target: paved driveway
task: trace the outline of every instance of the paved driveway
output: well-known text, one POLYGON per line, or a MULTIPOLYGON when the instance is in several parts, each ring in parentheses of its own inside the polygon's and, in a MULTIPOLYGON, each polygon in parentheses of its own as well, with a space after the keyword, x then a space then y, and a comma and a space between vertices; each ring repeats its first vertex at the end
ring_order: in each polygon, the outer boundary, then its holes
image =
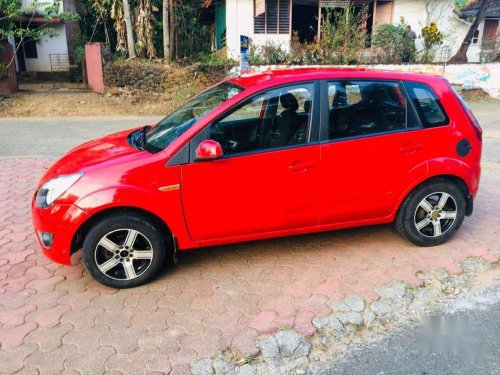
MULTIPOLYGON (((256 339, 289 326, 305 336, 316 332, 311 322, 314 316, 330 314, 327 300, 338 300, 349 294, 359 294, 367 300, 378 299, 373 287, 398 279, 419 285, 416 272, 442 267, 452 272, 459 272, 458 263, 470 255, 483 256, 491 261, 496 259, 491 253, 499 250, 500 206, 500 150, 495 146, 500 138, 497 127, 498 110, 486 105, 477 109, 478 117, 486 128, 482 186, 476 202, 475 214, 467 219, 456 237, 447 244, 433 248, 419 248, 400 238, 389 225, 219 247, 182 253, 178 266, 164 272, 157 280, 146 286, 127 290, 117 290, 104 287, 92 280, 81 264, 71 267, 54 264, 42 256, 36 245, 29 215, 29 205, 34 185, 54 156, 85 139, 75 131, 81 128, 82 120, 65 119, 51 129, 52 122, 41 123, 42 131, 29 120, 0 120, 0 216, 0 373, 85 374, 113 373, 134 374, 153 372, 181 374, 189 372, 189 363, 198 358, 212 355, 220 349, 230 348, 244 356, 257 354, 256 339), (59 147, 47 152, 37 137, 42 136, 63 140, 59 147)), ((94 120, 91 134, 107 133, 109 119, 94 120)), ((131 126, 136 119, 114 119, 114 129, 131 126)))

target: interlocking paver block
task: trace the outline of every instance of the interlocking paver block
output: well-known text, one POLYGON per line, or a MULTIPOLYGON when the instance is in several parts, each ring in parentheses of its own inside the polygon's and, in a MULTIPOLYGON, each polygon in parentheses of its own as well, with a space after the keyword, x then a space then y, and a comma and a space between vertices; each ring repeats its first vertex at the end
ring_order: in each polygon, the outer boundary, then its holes
POLYGON ((38 310, 46 310, 60 306, 60 299, 67 294, 67 291, 61 290, 57 290, 49 293, 34 293, 26 298, 26 303, 36 305, 38 310))
POLYGON ((214 329, 207 329, 203 332, 198 334, 192 335, 188 335, 182 336, 179 340, 179 345, 183 348, 188 348, 192 349, 197 352, 200 357, 210 356, 219 349, 228 347, 230 343, 229 339, 223 335, 221 331, 214 329))
POLYGON ((257 346, 256 341, 257 337, 259 336, 259 332, 251 328, 247 328, 247 329, 240 331, 238 335, 233 338, 232 345, 231 347, 242 355, 245 356, 254 356, 258 354, 260 350, 257 346))
POLYGON ((97 307, 91 306, 80 310, 73 310, 65 314, 61 318, 61 323, 70 323, 74 326, 75 330, 81 330, 88 329, 96 323, 96 317, 101 315, 104 313, 104 309, 101 307, 97 307))
POLYGON ((30 322, 34 322, 40 327, 52 327, 58 325, 62 316, 66 313, 70 311, 70 307, 66 305, 58 305, 49 309, 40 309, 30 313, 26 316, 26 320, 30 322))
POLYGON ((28 304, 21 306, 16 309, 11 309, 7 307, 0 307, 0 323, 5 327, 13 327, 18 326, 24 323, 26 315, 36 309, 36 305, 28 304))
POLYGON ((150 348, 139 348, 138 350, 132 353, 128 354, 116 354, 111 356, 108 360, 106 364, 106 368, 110 370, 116 370, 124 374, 142 374, 146 371, 143 370, 147 368, 148 362, 157 356, 154 350, 150 348))
POLYGON ((27 322, 21 325, 13 327, 2 327, 0 330, 0 346, 1 350, 14 348, 22 345, 26 336, 37 328, 37 324, 31 322, 27 322))
POLYGON ((156 311, 152 312, 146 312, 140 311, 133 315, 131 319, 132 325, 142 325, 146 327, 150 331, 154 332, 166 330, 168 327, 167 318, 175 314, 172 309, 166 308, 161 308, 156 311))
POLYGON ((134 309, 130 308, 124 308, 123 310, 115 312, 105 312, 97 314, 94 321, 98 324, 105 324, 109 326, 113 330, 120 330, 130 328, 132 325, 131 320, 132 316, 136 313, 134 309))
POLYGON ((20 292, 25 290, 28 283, 36 277, 33 275, 29 275, 13 276, 6 273, 7 275, 7 279, 6 279, 2 282, 2 286, 8 291, 15 293, 20 292))
POLYGON ((186 335, 185 331, 175 327, 173 328, 169 328, 168 330, 154 333, 148 332, 145 333, 138 338, 138 342, 140 347, 149 347, 154 349, 161 354, 166 355, 178 352, 180 348, 178 342, 180 338, 186 335))
POLYGON ((108 358, 115 354, 114 348, 107 346, 103 346, 95 349, 95 350, 83 353, 79 352, 71 355, 65 360, 64 364, 68 369, 73 369, 82 375, 91 375, 100 374, 105 371, 105 363, 108 358))
POLYGON ((159 373, 160 374, 165 374, 165 375, 169 374, 172 370, 171 364, 166 356, 155 356, 157 357, 150 358, 148 362, 147 363, 147 369, 150 371, 154 371, 159 373))
POLYGON ((76 346, 72 345, 62 345, 54 350, 46 352, 38 351, 34 352, 26 358, 25 363, 28 366, 35 367, 39 369, 41 373, 46 374, 58 374, 62 372, 64 368, 64 361, 71 355, 77 352, 76 346))
POLYGON ((69 293, 63 296, 58 299, 58 303, 60 303, 71 307, 72 310, 82 309, 90 306, 92 300, 96 297, 100 295, 98 291, 92 290, 87 290, 80 293, 69 293))
POLYGON ((73 330, 73 325, 66 323, 65 325, 64 323, 54 327, 40 328, 31 332, 31 333, 25 337, 25 342, 32 342, 38 345, 38 351, 51 351, 62 345, 63 341, 62 338, 67 334, 73 330))
POLYGON ((52 292, 55 288, 56 284, 64 280, 64 277, 60 275, 56 275, 51 277, 47 279, 43 279, 33 280, 29 282, 26 286, 29 288, 35 289, 38 293, 48 293, 52 292))
POLYGON ((85 330, 77 331, 72 331, 65 335, 62 340, 64 344, 73 344, 78 347, 78 351, 81 353, 90 353, 95 351, 99 349, 100 345, 100 340, 103 335, 109 332, 109 326, 102 324, 97 324, 92 327, 85 330))
POLYGON ((271 334, 275 332, 281 327, 276 323, 276 319, 278 316, 277 312, 270 310, 265 310, 259 314, 251 321, 249 325, 260 333, 263 334, 271 334))
POLYGON ((135 326, 128 329, 116 331, 110 331, 104 334, 100 339, 100 344, 104 346, 108 345, 113 347, 117 353, 122 354, 131 353, 137 350, 139 346, 139 340, 145 337, 148 333, 146 327, 142 326, 135 326))
POLYGON ((37 350, 37 345, 32 343, 27 343, 23 345, 15 348, 1 348, 0 353, 0 374, 13 374, 23 369, 25 359, 30 355, 37 350))

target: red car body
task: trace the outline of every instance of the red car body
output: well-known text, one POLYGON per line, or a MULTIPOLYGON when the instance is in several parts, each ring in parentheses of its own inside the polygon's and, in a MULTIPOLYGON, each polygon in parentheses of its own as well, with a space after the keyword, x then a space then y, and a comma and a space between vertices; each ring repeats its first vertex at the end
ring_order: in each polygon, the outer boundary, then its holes
MULTIPOLYGON (((162 223, 174 236, 179 250, 222 244, 392 222, 403 200, 418 185, 436 176, 444 176, 459 180, 466 187, 470 203, 478 191, 481 153, 480 129, 467 109, 445 79, 435 76, 376 71, 312 69, 292 69, 246 75, 229 80, 245 89, 200 119, 162 151, 155 153, 138 150, 126 141, 131 129, 88 142, 72 150, 53 165, 42 178, 37 188, 55 177, 80 172, 84 175, 49 207, 39 208, 33 200, 32 211, 35 231, 53 233, 53 241, 49 248, 39 240, 43 253, 55 262, 70 265, 70 255, 80 248, 86 229, 102 215, 113 210, 131 209, 143 212, 162 223), (200 162, 170 163, 176 154, 216 118, 256 93, 272 88, 304 81, 320 84, 326 80, 380 80, 398 82, 421 82, 432 88, 450 119, 447 125, 329 142, 321 139, 301 146, 200 162), (457 155, 457 145, 462 138, 470 141, 470 152, 464 157, 457 155)), ((320 112, 319 127, 324 127, 320 112)), ((321 90, 322 103, 326 94, 321 90)))

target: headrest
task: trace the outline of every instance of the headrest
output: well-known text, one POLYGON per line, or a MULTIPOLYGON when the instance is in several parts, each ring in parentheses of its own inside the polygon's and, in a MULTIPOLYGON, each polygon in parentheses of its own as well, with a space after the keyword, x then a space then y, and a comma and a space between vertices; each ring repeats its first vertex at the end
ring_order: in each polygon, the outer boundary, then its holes
POLYGON ((280 100, 281 105, 286 109, 288 110, 297 111, 299 107, 298 101, 297 100, 294 95, 290 93, 286 93, 286 94, 281 95, 280 100))
POLYGON ((305 113, 309 113, 311 109, 311 100, 309 99, 305 101, 303 106, 304 110, 305 113))
POLYGON ((347 104, 347 96, 345 91, 343 90, 337 90, 332 101, 332 108, 342 108, 346 106, 347 104))

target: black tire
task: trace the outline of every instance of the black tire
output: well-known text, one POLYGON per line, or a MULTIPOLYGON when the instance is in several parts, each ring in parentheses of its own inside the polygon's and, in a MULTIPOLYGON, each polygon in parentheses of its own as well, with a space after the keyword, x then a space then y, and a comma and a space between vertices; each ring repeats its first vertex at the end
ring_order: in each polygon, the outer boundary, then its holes
POLYGON ((426 247, 439 245, 449 240, 456 232, 460 227, 464 219, 466 210, 466 202, 464 193, 457 185, 450 181, 443 179, 436 179, 424 183, 413 190, 404 201, 399 210, 395 220, 395 227, 398 232, 416 245, 426 247), (442 197, 447 199, 444 206, 439 211, 439 205, 442 197), (449 194, 448 198, 443 194, 449 194), (432 206, 432 210, 427 209, 432 206), (455 217, 452 221, 453 214, 455 217))
POLYGON ((87 270, 97 281, 107 286, 115 288, 131 288, 147 283, 156 277, 164 264, 169 251, 166 246, 163 235, 158 228, 151 223, 147 218, 138 214, 132 213, 128 214, 119 214, 107 217, 100 221, 89 230, 83 242, 83 259, 87 270), (132 243, 130 247, 125 244, 132 243))

